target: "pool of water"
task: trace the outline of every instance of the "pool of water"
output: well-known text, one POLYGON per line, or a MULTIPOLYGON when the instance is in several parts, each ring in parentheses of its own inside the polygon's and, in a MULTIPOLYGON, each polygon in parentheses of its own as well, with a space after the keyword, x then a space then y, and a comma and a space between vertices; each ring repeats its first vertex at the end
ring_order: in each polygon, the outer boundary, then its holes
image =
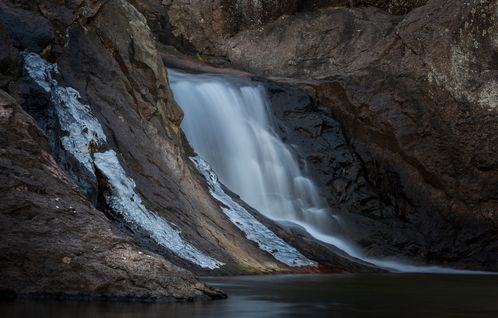
POLYGON ((336 275, 289 275, 204 278, 209 283, 226 291, 230 297, 225 300, 180 304, 103 303, 39 301, 16 301, 0 302, 0 317, 67 317, 71 318, 88 317, 110 317, 114 318, 143 317, 215 317, 219 318, 230 317, 240 318, 249 317, 435 317, 498 317, 498 276, 465 275, 387 274, 338 274, 336 275))

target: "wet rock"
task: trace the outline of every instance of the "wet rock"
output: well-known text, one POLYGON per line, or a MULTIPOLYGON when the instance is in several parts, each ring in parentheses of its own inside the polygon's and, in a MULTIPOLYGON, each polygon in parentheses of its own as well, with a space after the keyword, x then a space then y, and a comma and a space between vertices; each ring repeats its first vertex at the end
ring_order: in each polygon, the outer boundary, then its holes
POLYGON ((13 47, 11 39, 9 33, 6 31, 4 26, 0 22, 0 89, 8 90, 9 85, 19 76, 19 69, 20 61, 19 54, 18 50, 13 47))
POLYGON ((23 9, 9 7, 2 3, 0 6, 0 18, 5 28, 9 33, 15 47, 19 49, 26 49, 35 52, 41 52, 54 38, 54 30, 49 21, 45 18, 39 15, 23 9))
POLYGON ((48 143, 42 131, 37 128, 35 123, 8 94, 0 90, 0 127, 3 133, 0 139, 0 191, 2 199, 0 203, 0 270, 2 274, 0 278, 1 295, 16 295, 20 297, 51 297, 61 299, 106 299, 152 301, 173 301, 224 297, 223 293, 198 282, 192 274, 173 265, 159 256, 141 249, 131 240, 116 230, 102 212, 95 209, 80 193, 77 187, 66 177, 49 152, 48 143))

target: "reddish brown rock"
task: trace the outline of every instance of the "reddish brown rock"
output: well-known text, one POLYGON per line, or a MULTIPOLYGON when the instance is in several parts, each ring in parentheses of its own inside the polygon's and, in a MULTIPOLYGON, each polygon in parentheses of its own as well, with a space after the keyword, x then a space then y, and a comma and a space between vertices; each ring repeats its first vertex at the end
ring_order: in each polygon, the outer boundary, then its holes
POLYGON ((47 140, 31 118, 16 104, 15 100, 4 92, 0 90, 0 128, 2 132, 0 139, 0 249, 0 292, 2 297, 53 297, 61 299, 103 299, 157 301, 172 301, 217 298, 223 298, 224 294, 197 281, 192 274, 175 266, 158 255, 141 249, 129 238, 117 231, 106 216, 92 206, 60 169, 50 154, 47 140))

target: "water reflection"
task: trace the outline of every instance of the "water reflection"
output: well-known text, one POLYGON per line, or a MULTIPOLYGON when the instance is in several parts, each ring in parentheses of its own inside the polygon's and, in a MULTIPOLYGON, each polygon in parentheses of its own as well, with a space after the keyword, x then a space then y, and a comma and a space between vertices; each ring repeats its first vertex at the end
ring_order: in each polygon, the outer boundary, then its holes
POLYGON ((338 275, 306 275, 211 278, 205 280, 229 293, 230 298, 226 300, 183 304, 148 304, 21 301, 0 303, 0 311, 3 317, 69 317, 73 318, 100 317, 122 318, 135 317, 151 318, 156 317, 234 317, 238 318, 253 317, 453 317, 498 317, 498 277, 492 276, 407 275, 389 274, 375 275, 342 274, 338 275))

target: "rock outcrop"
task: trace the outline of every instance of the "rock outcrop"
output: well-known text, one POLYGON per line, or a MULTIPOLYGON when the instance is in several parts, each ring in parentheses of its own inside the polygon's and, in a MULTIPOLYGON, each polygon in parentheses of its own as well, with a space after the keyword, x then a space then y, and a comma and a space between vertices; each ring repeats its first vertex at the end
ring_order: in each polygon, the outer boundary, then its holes
POLYGON ((198 282, 190 272, 177 267, 158 255, 139 248, 133 240, 120 233, 103 213, 94 208, 59 167, 51 155, 46 137, 33 120, 6 92, 0 90, 0 127, 2 134, 0 141, 1 154, 0 165, 0 256, 0 267, 2 275, 0 282, 1 297, 52 297, 62 299, 101 299, 159 301, 170 301, 217 298, 224 297, 223 293, 198 282))
MULTIPOLYGON (((331 7, 283 16, 263 25, 223 36, 221 41, 215 40, 216 32, 208 37, 209 48, 193 35, 191 42, 197 49, 226 57, 233 66, 303 88, 314 99, 303 113, 299 102, 282 117, 299 131, 291 134, 289 142, 307 144, 303 150, 318 175, 326 174, 333 177, 319 177, 332 205, 337 205, 337 195, 330 193, 343 191, 344 199, 354 191, 355 205, 344 204, 359 225, 352 235, 374 255, 401 254, 428 262, 441 263, 459 263, 464 266, 498 269, 497 216, 498 199, 497 139, 498 133, 496 105, 497 100, 497 1, 464 1, 406 1, 396 12, 393 8, 402 1, 363 1, 364 6, 349 8, 331 7), (355 174, 353 189, 349 178, 336 178, 343 167, 336 165, 323 146, 333 147, 342 139, 333 133, 336 119, 342 127, 348 151, 357 159, 347 162, 361 164, 360 174, 355 174), (296 117, 303 116, 313 117, 309 127, 292 118, 292 111, 296 117), (408 13, 400 17, 367 5, 375 5, 393 13, 408 13), (358 190, 358 183, 365 183, 369 191, 358 190)), ((178 33, 188 32, 172 19, 178 33)))

